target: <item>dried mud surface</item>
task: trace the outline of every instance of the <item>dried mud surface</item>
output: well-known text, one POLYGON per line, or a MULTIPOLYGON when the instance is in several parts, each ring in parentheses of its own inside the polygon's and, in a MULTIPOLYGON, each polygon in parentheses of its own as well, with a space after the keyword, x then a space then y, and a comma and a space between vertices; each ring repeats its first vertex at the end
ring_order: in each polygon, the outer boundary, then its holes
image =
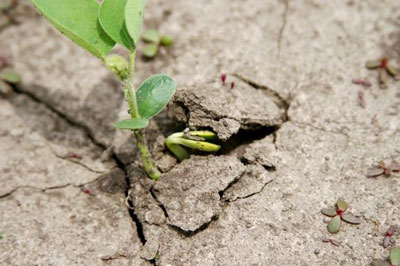
POLYGON ((381 160, 400 162, 400 82, 391 78, 386 89, 379 88, 377 72, 364 69, 364 61, 385 55, 400 62, 400 4, 396 1, 270 1, 258 0, 249 2, 226 0, 177 1, 151 0, 145 18, 145 28, 155 28, 174 37, 175 45, 163 50, 152 62, 138 58, 135 85, 154 72, 168 73, 177 81, 178 90, 170 107, 150 123, 146 134, 157 164, 164 174, 159 182, 150 181, 141 170, 134 139, 128 132, 114 131, 110 123, 128 116, 121 85, 99 61, 54 30, 43 18, 33 15, 19 17, 19 23, 0 30, 0 55, 9 56, 16 70, 22 74, 22 82, 9 93, 0 95, 0 264, 5 265, 253 265, 369 265, 373 258, 387 257, 388 251, 381 246, 383 234, 390 224, 400 224, 400 176, 365 178, 367 169, 381 160), (195 155, 180 164, 165 150, 164 137, 185 127, 213 129, 224 143, 222 151, 214 155, 195 155), (352 212, 361 215, 362 223, 358 225, 343 224, 339 234, 331 235, 326 230, 328 220, 320 212, 321 208, 332 205, 339 198, 344 198, 349 204, 352 212), (366 79, 373 84, 367 88, 352 84, 351 79, 366 79), (326 237, 342 242, 339 247, 321 241, 326 237), (365 107, 360 106, 360 90, 365 98, 365 107), (219 76, 227 73, 226 84, 222 84, 219 76))

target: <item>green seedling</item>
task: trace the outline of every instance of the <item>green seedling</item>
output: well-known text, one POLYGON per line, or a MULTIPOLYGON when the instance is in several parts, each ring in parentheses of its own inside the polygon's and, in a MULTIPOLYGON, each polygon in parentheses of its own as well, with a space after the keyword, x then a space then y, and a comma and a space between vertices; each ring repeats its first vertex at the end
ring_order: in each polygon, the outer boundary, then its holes
POLYGON ((217 137, 215 133, 210 131, 189 131, 187 128, 185 131, 172 134, 166 140, 166 145, 169 149, 178 159, 180 161, 190 158, 190 154, 181 146, 184 146, 196 150, 207 152, 215 152, 219 150, 221 146, 213 143, 211 143, 217 141, 217 137))
POLYGON ((346 212, 348 208, 348 204, 343 200, 339 199, 334 207, 325 208, 321 210, 323 214, 334 218, 329 222, 328 227, 328 231, 333 234, 334 234, 340 231, 341 220, 351 224, 360 224, 361 222, 360 218, 348 212, 346 212))
POLYGON ((374 259, 371 264, 373 266, 400 266, 400 249, 399 247, 395 247, 390 250, 390 254, 389 259, 382 260, 380 259, 374 259))
POLYGON ((376 69, 379 70, 379 81, 381 85, 385 86, 387 85, 389 76, 396 77, 398 76, 399 70, 394 66, 390 64, 388 58, 384 57, 383 58, 375 60, 370 60, 365 63, 366 68, 372 70, 376 69))
POLYGON ((32 0, 33 4, 46 19, 58 30, 77 44, 99 58, 121 80, 124 85, 125 98, 129 106, 130 118, 115 124, 114 127, 124 130, 132 131, 136 139, 145 171, 150 178, 157 180, 161 174, 154 165, 144 136, 144 128, 148 126, 149 120, 163 110, 175 92, 175 83, 168 75, 158 74, 148 77, 136 91, 133 87, 135 56, 140 37, 142 22, 146 4, 146 0, 103 0, 101 4, 95 0, 32 0), (119 55, 109 53, 117 43, 126 49, 129 54, 129 62, 119 55))
POLYGON ((143 32, 142 36, 142 40, 147 43, 142 52, 143 56, 149 58, 154 58, 157 54, 161 46, 167 47, 172 45, 173 43, 173 39, 169 36, 165 35, 161 36, 160 35, 158 31, 154 29, 150 29, 143 32))
POLYGON ((394 225, 390 225, 388 229, 385 233, 382 245, 383 245, 384 248, 387 248, 391 243, 391 239, 392 237, 396 232, 398 230, 397 226, 394 225))
POLYGON ((385 165, 387 164, 383 161, 380 161, 378 165, 374 166, 374 167, 369 169, 366 175, 368 177, 377 177, 383 175, 389 177, 394 173, 399 173, 400 171, 400 165, 396 163, 392 163, 389 165, 385 165))
POLYGON ((6 94, 12 90, 11 85, 13 85, 19 83, 21 78, 19 74, 14 70, 12 68, 8 68, 8 67, 1 70, 0 71, 0 92, 4 94, 6 94))

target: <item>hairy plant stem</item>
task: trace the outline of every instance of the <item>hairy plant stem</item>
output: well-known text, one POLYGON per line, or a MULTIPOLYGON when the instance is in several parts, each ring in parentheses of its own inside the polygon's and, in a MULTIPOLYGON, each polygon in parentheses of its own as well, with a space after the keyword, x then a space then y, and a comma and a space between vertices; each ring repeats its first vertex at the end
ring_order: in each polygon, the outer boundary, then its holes
MULTIPOLYGON (((154 167, 150 152, 149 151, 146 140, 144 136, 144 129, 139 130, 134 130, 134 135, 136 139, 138 148, 141 154, 141 159, 145 170, 147 174, 151 179, 156 180, 161 176, 161 174, 156 167, 154 167)), ((128 78, 124 81, 125 93, 125 97, 128 103, 130 110, 130 114, 133 119, 140 118, 140 115, 138 109, 136 97, 136 93, 133 88, 134 67, 135 61, 135 51, 130 51, 129 73, 128 78)))

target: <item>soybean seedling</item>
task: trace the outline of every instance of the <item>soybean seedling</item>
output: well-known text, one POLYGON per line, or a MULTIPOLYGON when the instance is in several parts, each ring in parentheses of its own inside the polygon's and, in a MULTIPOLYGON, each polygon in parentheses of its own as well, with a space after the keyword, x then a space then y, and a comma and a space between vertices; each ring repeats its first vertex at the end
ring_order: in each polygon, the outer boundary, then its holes
POLYGON ((31 0, 35 6, 45 18, 67 37, 99 58, 113 73, 117 75, 124 85, 125 98, 129 106, 130 118, 114 124, 116 128, 132 131, 136 139, 145 171, 150 178, 157 180, 161 174, 154 165, 144 136, 144 129, 149 125, 149 119, 161 112, 170 100, 175 91, 175 83, 168 75, 158 74, 148 77, 136 91, 133 87, 136 48, 139 42, 142 22, 146 4, 146 0, 103 0, 101 4, 95 0, 31 0), (129 52, 129 64, 122 56, 109 54, 117 42, 129 52))
POLYGON ((399 266, 400 264, 400 249, 399 247, 395 247, 390 250, 390 255, 389 259, 382 260, 378 259, 374 259, 371 264, 373 266, 399 266))
POLYGON ((394 66, 390 64, 388 58, 384 57, 383 58, 375 60, 371 60, 367 61, 365 65, 368 69, 372 70, 377 69, 379 70, 379 81, 381 85, 387 86, 386 85, 388 81, 388 76, 396 77, 398 74, 398 69, 394 66))
POLYGON ((395 234, 397 230, 397 226, 391 225, 390 225, 388 229, 385 233, 385 234, 382 245, 383 245, 384 248, 386 248, 390 245, 391 241, 391 237, 395 234))
POLYGON ((184 146, 193 149, 208 152, 215 152, 219 150, 222 146, 212 143, 212 142, 217 140, 217 137, 215 133, 210 131, 189 131, 189 129, 186 129, 182 132, 178 132, 171 135, 166 139, 166 145, 168 148, 178 159, 180 161, 190 158, 190 154, 181 146, 184 146))
POLYGON ((376 177, 382 175, 389 176, 387 177, 391 176, 392 173, 395 173, 400 172, 400 165, 398 164, 393 163, 388 166, 382 161, 380 161, 378 165, 368 170, 366 177, 376 177))
POLYGON ((161 37, 158 31, 154 29, 150 29, 143 32, 142 36, 142 40, 147 43, 142 52, 143 56, 149 58, 154 58, 157 54, 161 46, 168 47, 172 45, 173 44, 173 40, 170 36, 166 35, 162 35, 161 37))
POLYGON ((346 212, 348 208, 348 204, 343 200, 339 199, 334 207, 325 208, 321 210, 323 214, 334 218, 329 222, 328 227, 328 231, 333 234, 339 232, 341 223, 341 220, 351 224, 357 224, 361 223, 361 219, 348 212, 346 212))

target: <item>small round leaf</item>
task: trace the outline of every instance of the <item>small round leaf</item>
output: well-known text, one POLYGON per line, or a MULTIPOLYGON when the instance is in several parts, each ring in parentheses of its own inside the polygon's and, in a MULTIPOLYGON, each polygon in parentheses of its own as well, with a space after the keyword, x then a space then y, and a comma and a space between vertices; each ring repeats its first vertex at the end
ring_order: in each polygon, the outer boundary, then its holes
POLYGON ((385 236, 383 240, 383 247, 386 248, 389 246, 391 241, 390 242, 390 237, 386 236, 385 236))
POLYGON ((0 75, 0 79, 1 79, 9 83, 15 84, 19 82, 21 78, 19 74, 15 71, 9 68, 7 68, 2 71, 1 71, 0 75))
POLYGON ((340 199, 337 201, 337 206, 339 210, 343 211, 343 212, 347 210, 348 206, 346 202, 344 200, 340 199))
POLYGON ((357 217, 350 213, 347 212, 342 215, 342 219, 347 222, 353 224, 359 224, 361 223, 361 219, 358 217, 357 217))
POLYGON ((390 250, 390 260, 392 265, 399 265, 400 263, 400 248, 397 247, 390 250))
POLYGON ((371 264, 373 266, 390 266, 390 263, 388 261, 384 260, 382 260, 374 259, 371 264))
POLYGON ((322 214, 332 217, 336 216, 337 214, 336 209, 332 207, 328 208, 324 208, 321 210, 322 214))
POLYGON ((368 69, 375 69, 381 67, 381 60, 369 60, 371 61, 367 61, 365 65, 368 69))
POLYGON ((387 67, 387 71, 391 76, 396 77, 398 74, 398 69, 395 67, 391 65, 388 65, 387 67))
POLYGON ((150 77, 143 82, 140 86, 136 93, 137 98, 137 102, 140 116, 144 118, 149 119, 154 116, 161 112, 168 103, 175 92, 176 83, 168 76, 163 74, 157 74, 150 77))
POLYGON ((172 37, 165 35, 161 37, 160 41, 161 45, 167 47, 172 45, 173 44, 173 40, 172 37))
POLYGON ((158 44, 152 43, 145 46, 142 51, 143 56, 147 57, 148 58, 152 58, 156 56, 158 49, 158 44))
POLYGON ((141 118, 136 118, 134 119, 128 119, 118 122, 113 125, 116 128, 126 130, 132 130, 144 128, 148 126, 150 120, 141 118))
POLYGON ((141 37, 143 41, 151 43, 158 43, 160 38, 158 31, 154 29, 150 29, 143 32, 141 37))
POLYGON ((384 172, 385 171, 381 168, 371 168, 373 169, 369 169, 366 176, 369 177, 376 177, 383 174, 384 172))
POLYGON ((328 231, 333 234, 337 233, 338 232, 339 232, 341 220, 340 221, 340 216, 338 215, 336 216, 332 219, 328 225, 328 231))

